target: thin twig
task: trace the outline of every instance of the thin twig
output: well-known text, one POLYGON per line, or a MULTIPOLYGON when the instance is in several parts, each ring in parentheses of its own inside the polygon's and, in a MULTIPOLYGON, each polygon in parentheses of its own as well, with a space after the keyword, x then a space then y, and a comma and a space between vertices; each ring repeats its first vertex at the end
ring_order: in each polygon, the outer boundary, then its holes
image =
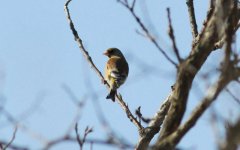
POLYGON ((139 134, 142 134, 142 132, 144 128, 137 119, 138 118, 134 117, 130 110, 128 106, 123 100, 121 94, 120 96, 120 92, 116 97, 117 97, 118 101, 117 101, 123 109, 125 112, 127 116, 133 124, 136 124, 134 125, 138 128, 139 134))
POLYGON ((191 28, 193 39, 195 39, 198 35, 197 25, 195 15, 193 0, 186 0, 186 3, 188 7, 188 11, 191 27, 191 28))
POLYGON ((62 86, 61 86, 66 93, 66 95, 67 93, 70 99, 73 103, 74 104, 78 107, 81 107, 81 109, 84 105, 86 101, 87 96, 85 94, 83 97, 81 101, 79 101, 79 99, 73 92, 70 87, 66 84, 62 84, 62 86))
POLYGON ((85 128, 84 135, 82 139, 80 137, 78 130, 78 123, 75 124, 75 129, 76 137, 79 147, 80 145, 80 150, 83 150, 83 146, 86 141, 86 139, 87 135, 93 131, 93 129, 88 127, 88 126, 85 128))
POLYGON ((179 51, 176 45, 174 33, 172 25, 170 13, 170 9, 168 7, 167 9, 167 13, 169 25, 169 31, 168 32, 169 36, 171 39, 173 45, 173 49, 175 54, 177 58, 179 63, 183 60, 181 58, 179 52, 179 51))
POLYGON ((125 147, 125 145, 130 145, 129 142, 125 142, 128 140, 125 139, 120 135, 116 133, 115 132, 110 125, 105 117, 101 107, 98 101, 98 98, 95 93, 94 95, 96 95, 92 98, 93 104, 94 105, 97 117, 100 122, 100 123, 102 126, 102 127, 107 134, 107 137, 109 141, 114 141, 117 147, 117 144, 119 148, 125 147))
MULTIPOLYGON (((67 0, 67 1, 64 6, 64 8, 68 22, 69 22, 70 28, 79 47, 83 54, 86 59, 86 61, 90 64, 91 68, 95 71, 101 80, 102 81, 104 81, 104 78, 102 74, 98 69, 94 63, 93 63, 92 59, 89 54, 87 50, 85 48, 80 37, 79 37, 77 32, 72 21, 71 17, 69 12, 68 5, 72 0, 67 0)), ((140 130, 141 132, 143 128, 136 118, 133 115, 129 109, 127 105, 122 98, 120 94, 117 94, 116 96, 118 100, 118 102, 127 115, 131 122, 133 122, 138 129, 140 134, 140 130)), ((109 88, 109 86, 110 85, 106 84, 107 88, 109 88)))
MULTIPOLYGON (((44 150, 48 150, 57 145, 63 142, 71 142, 75 143, 78 142, 76 138, 77 137, 72 137, 68 135, 67 136, 63 136, 54 140, 53 140, 47 144, 44 148, 41 149, 44 150)), ((92 143, 99 145, 103 145, 112 146, 119 147, 119 144, 114 142, 115 141, 111 141, 107 139, 106 140, 96 139, 86 139, 85 142, 87 144, 94 144, 92 143)), ((124 148, 126 148, 133 149, 134 147, 134 146, 129 144, 125 144, 121 146, 124 148)), ((28 149, 23 149, 25 148, 21 149, 22 150, 29 150, 28 149)), ((17 148, 13 150, 18 150, 17 148)))
POLYGON ((47 139, 45 137, 38 133, 32 130, 23 124, 19 123, 21 122, 15 118, 11 113, 6 110, 1 111, 4 113, 7 119, 11 124, 15 125, 17 124, 18 129, 20 129, 31 137, 38 140, 38 141, 42 143, 46 143, 47 141, 47 139))
POLYGON ((136 0, 133 0, 133 2, 131 8, 134 9, 135 8, 136 0))
POLYGON ((64 9, 66 13, 66 16, 70 26, 70 28, 74 36, 75 40, 77 43, 84 56, 90 65, 100 78, 104 80, 104 78, 102 74, 97 68, 93 62, 92 59, 86 50, 84 46, 80 37, 79 37, 77 32, 71 19, 70 12, 69 14, 68 4, 73 0, 67 0, 66 4, 64 5, 64 9))
POLYGON ((151 34, 149 30, 147 28, 143 23, 140 18, 139 18, 135 12, 133 7, 136 5, 129 6, 131 5, 128 4, 128 0, 124 0, 126 1, 124 2, 120 0, 117 1, 119 2, 124 6, 126 7, 124 8, 127 8, 136 21, 144 32, 148 38, 154 45, 164 56, 165 58, 177 68, 178 64, 177 66, 177 63, 172 60, 167 54, 160 46, 156 40, 151 34))
POLYGON ((15 127, 12 138, 9 142, 2 150, 7 150, 7 148, 11 145, 15 138, 16 137, 17 127, 15 127))
POLYGON ((78 124, 76 122, 75 127, 76 138, 79 146, 80 146, 80 150, 82 150, 83 144, 81 140, 80 136, 78 132, 78 124))
POLYGON ((148 123, 152 120, 149 118, 147 118, 142 115, 141 110, 141 106, 139 106, 135 111, 135 113, 139 119, 140 124, 141 123, 141 119, 144 123, 148 123))
POLYGON ((240 104, 240 99, 235 96, 227 87, 226 89, 225 89, 230 96, 239 104, 240 104))
MULTIPOLYGON (((13 150, 30 150, 30 148, 18 145, 12 143, 12 145, 11 143, 8 147, 8 149, 13 150)), ((9 143, 5 141, 0 141, 0 146, 1 144, 0 149, 1 150, 3 150, 3 145, 5 145, 9 143), (1 146, 2 146, 2 147, 1 148, 1 146)))
POLYGON ((82 142, 83 140, 83 144, 86 140, 86 138, 89 133, 93 132, 93 128, 89 128, 88 125, 85 129, 84 136, 82 142))
POLYGON ((198 35, 194 40, 192 44, 192 48, 193 47, 199 43, 199 41, 204 34, 208 23, 209 23, 214 11, 215 7, 214 3, 213 5, 214 1, 213 3, 214 0, 210 0, 210 4, 208 9, 206 18, 203 23, 203 26, 200 32, 199 34, 198 32, 198 35))

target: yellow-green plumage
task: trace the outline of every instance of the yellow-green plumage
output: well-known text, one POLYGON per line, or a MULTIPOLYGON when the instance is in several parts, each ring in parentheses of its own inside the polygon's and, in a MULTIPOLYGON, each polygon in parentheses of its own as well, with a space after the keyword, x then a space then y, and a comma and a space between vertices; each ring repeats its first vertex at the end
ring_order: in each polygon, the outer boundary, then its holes
POLYGON ((115 98, 116 90, 124 83, 128 75, 129 67, 128 69, 128 64, 121 51, 115 48, 109 48, 105 53, 109 58, 105 70, 105 78, 108 83, 110 86, 110 92, 108 96, 105 98, 110 99, 112 99, 114 102, 115 98))

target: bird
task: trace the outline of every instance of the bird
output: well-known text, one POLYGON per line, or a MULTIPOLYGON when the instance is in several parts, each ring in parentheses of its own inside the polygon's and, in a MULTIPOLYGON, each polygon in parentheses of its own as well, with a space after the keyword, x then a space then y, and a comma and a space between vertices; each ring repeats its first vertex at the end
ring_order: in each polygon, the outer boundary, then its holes
POLYGON ((109 58, 106 64, 105 69, 105 82, 106 80, 110 87, 110 91, 106 98, 107 99, 112 99, 113 103, 115 100, 115 96, 118 88, 124 83, 128 76, 129 69, 128 64, 124 56, 121 51, 117 48, 108 48, 103 54, 107 56, 109 58))

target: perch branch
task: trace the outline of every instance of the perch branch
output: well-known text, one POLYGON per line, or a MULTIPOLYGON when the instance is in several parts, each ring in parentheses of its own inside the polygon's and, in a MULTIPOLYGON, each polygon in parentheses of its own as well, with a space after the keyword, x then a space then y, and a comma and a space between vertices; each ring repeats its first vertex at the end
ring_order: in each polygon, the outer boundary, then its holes
MULTIPOLYGON (((70 28, 74 36, 75 40, 77 43, 81 51, 86 59, 86 61, 90 64, 91 68, 95 71, 101 80, 102 81, 104 81, 104 78, 102 74, 98 69, 94 63, 93 63, 92 59, 89 54, 87 50, 85 48, 83 44, 82 40, 79 36, 75 28, 72 20, 70 14, 68 7, 69 3, 73 0, 67 0, 67 1, 64 6, 64 8, 68 22, 70 26, 70 28)), ((134 125, 138 128, 139 132, 140 133, 143 129, 142 125, 138 122, 137 118, 135 118, 129 109, 127 105, 122 98, 120 94, 117 94, 117 96, 118 102, 127 115, 127 116, 134 125)), ((107 83, 107 88, 109 88, 109 86, 107 83)))

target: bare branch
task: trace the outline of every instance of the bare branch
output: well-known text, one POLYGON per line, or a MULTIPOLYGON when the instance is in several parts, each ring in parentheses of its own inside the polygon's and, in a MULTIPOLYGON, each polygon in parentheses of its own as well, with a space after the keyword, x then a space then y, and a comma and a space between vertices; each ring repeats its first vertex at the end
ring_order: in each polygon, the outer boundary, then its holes
POLYGON ((144 123, 149 123, 151 120, 152 119, 143 117, 142 113, 141 112, 141 106, 139 106, 135 111, 135 113, 139 119, 140 124, 141 123, 141 119, 144 123))
MULTIPOLYGON (((30 150, 30 148, 25 147, 18 145, 16 145, 12 143, 13 144, 11 144, 7 147, 12 150, 30 150)), ((3 145, 7 145, 9 142, 4 141, 0 141, 0 146, 1 144, 0 149, 1 150, 3 149, 3 145), (2 147, 1 148, 1 146, 2 146, 2 147)))
POLYGON ((87 126, 85 130, 83 138, 81 139, 79 134, 78 131, 78 125, 76 122, 75 127, 75 131, 77 138, 76 136, 77 140, 77 141, 80 147, 80 150, 83 150, 83 146, 86 140, 87 135, 93 131, 92 128, 90 128, 87 126))
POLYGON ((145 150, 148 146, 150 142, 154 136, 154 135, 158 133, 167 113, 169 109, 170 105, 170 99, 169 101, 170 96, 170 94, 165 101, 163 103, 160 108, 155 115, 151 120, 151 121, 148 126, 149 127, 146 127, 143 135, 139 138, 136 148, 138 150, 145 150))
MULTIPOLYGON (((127 8, 136 21, 144 32, 148 38, 154 45, 164 56, 165 58, 177 68, 178 64, 177 66, 177 62, 176 64, 167 54, 160 46, 156 40, 151 34, 149 30, 147 28, 143 23, 139 17, 137 15, 134 10, 128 3, 124 2, 121 1, 121 0, 117 1, 119 2, 124 6, 126 7, 124 8, 127 8)), ((129 0, 125 0, 127 1, 129 0)))
MULTIPOLYGON (((181 139, 195 124, 200 117, 217 97, 220 93, 230 82, 239 78, 239 70, 237 63, 239 63, 234 60, 235 58, 231 61, 231 50, 232 52, 231 45, 233 40, 234 30, 233 32, 234 19, 236 19, 233 14, 234 14, 236 10, 233 2, 228 3, 229 6, 226 6, 226 0, 224 3, 222 0, 222 3, 219 3, 218 9, 229 8, 229 13, 228 24, 222 29, 224 32, 221 31, 226 41, 225 52, 225 56, 221 66, 221 73, 219 77, 217 82, 208 90, 207 94, 200 105, 196 107, 190 117, 186 122, 170 135, 163 138, 160 136, 157 143, 155 148, 158 149, 173 149, 175 146, 181 139)), ((171 107, 170 110, 171 112, 171 107)))
POLYGON ((92 128, 86 127, 84 133, 83 137, 81 138, 79 134, 78 127, 77 122, 75 125, 75 133, 77 137, 72 137, 70 134, 70 132, 56 139, 50 141, 46 144, 44 148, 41 149, 48 150, 57 145, 64 142, 71 142, 78 143, 78 146, 79 144, 81 150, 83 149, 84 144, 90 144, 90 146, 91 148, 93 144, 105 145, 118 147, 122 148, 126 148, 133 149, 134 146, 130 144, 123 142, 120 144, 119 145, 119 141, 117 141, 110 139, 103 140, 99 139, 86 139, 87 135, 93 131, 92 128))
POLYGON ((102 126, 102 127, 106 133, 107 135, 108 141, 113 141, 113 144, 114 142, 117 147, 117 144, 119 148, 125 147, 125 145, 130 145, 129 142, 126 142, 127 140, 120 136, 119 138, 119 134, 115 133, 113 129, 111 127, 104 115, 97 99, 99 99, 95 96, 96 97, 92 98, 96 113, 97 117, 100 122, 100 123, 102 126))
POLYGON ((192 48, 193 47, 197 44, 204 33, 207 26, 208 23, 209 25, 209 22, 213 14, 215 6, 214 8, 214 1, 216 0, 210 0, 210 4, 208 9, 206 18, 203 23, 203 26, 200 32, 193 42, 192 44, 192 48))
POLYGON ((129 5, 127 0, 121 1, 123 0, 117 0, 117 2, 118 2, 125 6, 125 7, 129 7, 127 6, 129 5))
POLYGON ((229 125, 226 132, 227 132, 226 140, 220 145, 219 149, 222 150, 236 150, 240 147, 238 147, 240 142, 240 117, 237 122, 233 125, 229 125))
POLYGON ((191 88, 192 82, 194 78, 207 58, 211 53, 214 47, 214 43, 220 39, 225 34, 226 26, 222 26, 228 18, 235 17, 231 13, 233 5, 233 1, 225 0, 220 0, 209 20, 204 28, 205 28, 198 41, 187 58, 183 61, 179 67, 178 73, 173 93, 170 99, 171 103, 171 106, 163 125, 160 135, 159 142, 175 131, 179 125, 185 112, 186 107, 189 93, 189 91, 191 88))
POLYGON ((7 148, 11 145, 15 138, 16 137, 17 127, 15 127, 12 138, 9 142, 10 143, 7 143, 5 147, 4 146, 2 150, 7 150, 7 148))
MULTIPOLYGON (((18 129, 20 129, 34 139, 36 139, 42 143, 46 143, 47 141, 47 139, 40 134, 32 130, 23 124, 21 124, 19 120, 16 119, 16 117, 14 117, 11 113, 6 110, 2 110, 2 111, 4 114, 6 118, 12 125, 16 125, 17 124, 18 129)), ((23 147, 22 149, 24 149, 23 147)))
POLYGON ((97 68, 93 62, 92 59, 89 54, 88 51, 87 52, 84 46, 80 37, 79 37, 77 32, 71 19, 68 7, 68 4, 73 0, 67 0, 66 5, 65 3, 64 10, 65 10, 68 22, 69 22, 70 28, 74 36, 75 40, 77 43, 84 56, 90 65, 91 67, 96 73, 99 77, 100 78, 104 80, 104 78, 102 74, 97 68))
POLYGON ((80 150, 82 150, 83 146, 83 142, 81 140, 80 136, 78 132, 78 124, 76 122, 75 127, 76 138, 78 143, 80 147, 80 150))
POLYGON ((133 0, 133 2, 131 8, 134 9, 135 7, 136 0, 133 0))
POLYGON ((117 96, 118 101, 117 101, 123 109, 125 112, 127 116, 134 125, 135 123, 135 125, 138 129, 140 136, 142 133, 144 128, 137 119, 137 118, 133 116, 133 115, 129 109, 127 104, 123 101, 122 97, 119 93, 117 96))
POLYGON ((176 45, 174 33, 172 25, 170 13, 170 9, 168 7, 167 9, 168 19, 169 25, 169 29, 168 33, 172 41, 173 47, 174 52, 177 58, 179 63, 181 63, 182 60, 180 56, 179 51, 176 45))
POLYGON ((239 77, 239 74, 237 74, 236 70, 232 65, 231 63, 226 62, 226 58, 225 61, 227 66, 223 66, 224 71, 221 74, 217 82, 208 90, 207 94, 199 105, 195 108, 193 112, 187 121, 182 125, 174 132, 169 136, 161 141, 157 144, 156 149, 161 149, 162 147, 170 149, 172 149, 191 128, 195 125, 198 120, 206 110, 218 96, 221 92, 231 81, 237 79, 235 78, 239 77))
POLYGON ((78 107, 82 108, 84 106, 85 102, 85 100, 84 100, 86 97, 87 96, 83 96, 82 100, 83 98, 83 100, 79 101, 79 100, 75 94, 73 92, 69 86, 65 84, 61 84, 63 85, 61 86, 63 89, 68 95, 71 101, 78 107))
POLYGON ((230 81, 226 80, 226 78, 224 78, 220 77, 217 83, 209 89, 207 93, 208 93, 202 101, 202 103, 196 107, 194 111, 188 120, 174 132, 169 136, 161 141, 161 142, 157 144, 156 149, 161 149, 162 147, 172 149, 173 147, 171 146, 175 146, 180 140, 195 124, 200 117, 205 111, 209 106, 217 97, 222 90, 230 81))
MULTIPOLYGON (((101 80, 102 81, 104 81, 104 78, 100 71, 98 69, 93 62, 88 52, 85 48, 80 37, 79 36, 75 28, 73 23, 69 12, 68 5, 72 0, 67 0, 67 2, 65 4, 64 8, 68 22, 69 22, 70 28, 74 36, 75 40, 77 43, 81 51, 86 59, 86 61, 90 64, 91 68, 95 71, 101 80)), ((133 122, 138 129, 140 134, 143 128, 141 125, 133 115, 129 109, 127 105, 123 100, 121 95, 119 94, 116 95, 118 102, 127 115, 131 122, 133 122)), ((109 88, 109 86, 107 83, 107 88, 109 88)))
POLYGON ((188 7, 188 11, 191 27, 193 39, 195 39, 198 35, 197 25, 195 15, 193 0, 186 0, 186 3, 188 7))
MULTIPOLYGON (((68 135, 66 136, 64 136, 56 139, 50 142, 43 148, 41 149, 46 150, 48 150, 57 145, 63 142, 71 142, 76 143, 76 142, 78 143, 77 139, 75 138, 77 137, 72 137, 68 135)), ((105 145, 119 147, 119 144, 107 139, 108 140, 94 139, 86 139, 85 142, 87 144, 92 144, 105 145)), ((121 146, 124 148, 126 148, 133 149, 133 145, 125 144, 121 146)), ((26 149, 22 149, 20 150, 24 150, 26 149)), ((18 150, 17 148, 16 150, 18 150)), ((27 148, 26 150, 28 150, 27 148)))
POLYGON ((83 140, 82 139, 83 143, 87 140, 86 139, 87 135, 92 132, 93 132, 93 128, 89 128, 88 125, 85 130, 83 140))
POLYGON ((230 96, 239 104, 240 104, 240 99, 235 96, 227 87, 226 89, 225 89, 230 96))

